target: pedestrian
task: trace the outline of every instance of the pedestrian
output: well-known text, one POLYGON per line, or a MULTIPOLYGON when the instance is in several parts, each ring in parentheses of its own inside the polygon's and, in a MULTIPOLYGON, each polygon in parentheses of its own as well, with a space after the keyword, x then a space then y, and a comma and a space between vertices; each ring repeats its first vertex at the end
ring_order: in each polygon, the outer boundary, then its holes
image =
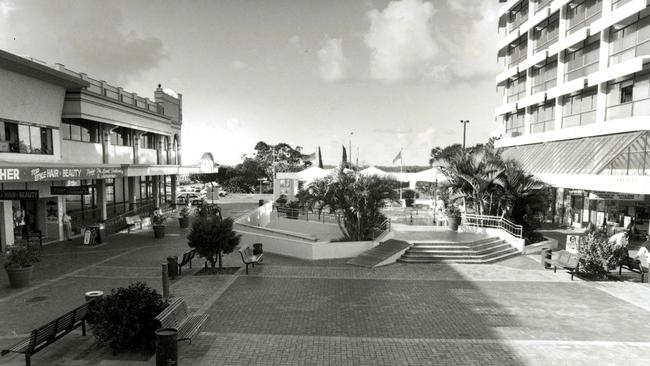
POLYGON ((72 232, 72 228, 71 217, 69 214, 69 212, 65 212, 63 216, 63 220, 64 236, 66 240, 70 241, 72 240, 71 236, 72 232))

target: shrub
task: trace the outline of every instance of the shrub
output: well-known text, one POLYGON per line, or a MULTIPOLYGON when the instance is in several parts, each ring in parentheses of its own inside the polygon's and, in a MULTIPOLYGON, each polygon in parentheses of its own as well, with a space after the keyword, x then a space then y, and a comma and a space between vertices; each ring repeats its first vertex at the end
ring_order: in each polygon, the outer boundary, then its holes
POLYGON ((282 207, 286 204, 288 200, 286 195, 282 194, 277 198, 275 202, 278 207, 282 207))
POLYGON ((445 211, 445 215, 450 218, 454 218, 459 219, 462 217, 462 213, 458 207, 452 204, 450 204, 446 207, 445 211))
POLYGON ((188 246, 195 249, 200 257, 204 258, 209 261, 214 273, 217 259, 219 263, 219 269, 222 270, 222 255, 233 252, 239 243, 241 235, 236 233, 233 229, 233 218, 222 219, 218 216, 207 215, 209 216, 199 216, 192 224, 192 228, 188 236, 188 246))
POLYGON ((167 306, 162 296, 142 282, 136 282, 125 288, 113 289, 109 295, 95 300, 89 310, 87 320, 98 340, 117 352, 126 350, 152 352, 155 348, 155 330, 159 328, 155 317, 167 306))
POLYGON ((165 221, 168 218, 161 212, 162 211, 158 209, 153 212, 152 221, 153 225, 163 225, 165 221))
POLYGON ((37 251, 27 245, 22 245, 18 244, 11 247, 8 252, 7 260, 5 264, 5 268, 23 268, 31 266, 34 263, 38 262, 39 260, 37 251))
POLYGON ((183 206, 179 212, 180 217, 184 218, 189 217, 190 213, 190 209, 186 206, 183 206))
POLYGON ((607 237, 596 233, 590 233, 585 237, 585 241, 579 246, 580 262, 581 271, 594 278, 604 278, 607 274, 609 270, 614 269, 619 262, 622 256, 627 255, 627 247, 608 242, 607 237))
POLYGON ((405 201, 406 208, 407 207, 412 207, 414 202, 417 197, 417 193, 413 190, 409 189, 403 190, 402 197, 405 201))

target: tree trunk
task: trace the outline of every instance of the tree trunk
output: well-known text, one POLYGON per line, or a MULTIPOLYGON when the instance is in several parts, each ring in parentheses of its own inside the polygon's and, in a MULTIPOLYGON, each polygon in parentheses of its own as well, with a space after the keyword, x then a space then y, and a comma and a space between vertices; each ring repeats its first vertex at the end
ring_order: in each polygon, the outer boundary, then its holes
POLYGON ((218 254, 219 268, 220 273, 222 269, 222 253, 220 250, 218 254))

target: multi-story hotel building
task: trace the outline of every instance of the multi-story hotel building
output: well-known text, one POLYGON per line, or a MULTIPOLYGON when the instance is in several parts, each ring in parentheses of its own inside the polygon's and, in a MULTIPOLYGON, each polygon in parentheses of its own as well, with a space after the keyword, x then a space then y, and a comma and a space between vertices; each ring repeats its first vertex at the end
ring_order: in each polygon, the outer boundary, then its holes
POLYGON ((108 221, 124 213, 140 209, 158 207, 175 197, 176 177, 181 169, 180 147, 182 119, 182 96, 158 87, 154 92, 154 99, 145 98, 84 74, 72 71, 59 64, 51 67, 41 62, 0 51, 0 242, 2 250, 23 237, 26 232, 41 231, 45 241, 61 240, 63 236, 62 215, 69 212, 75 229, 87 224, 108 221))
POLYGON ((504 157, 519 160, 523 167, 556 188, 555 220, 577 226, 591 222, 600 226, 604 223, 625 225, 634 218, 639 228, 647 230, 650 206, 650 9, 646 0, 501 0, 503 4, 498 12, 498 60, 504 69, 496 78, 497 89, 503 101, 495 110, 497 120, 502 123, 505 133, 496 145, 503 148, 504 157))

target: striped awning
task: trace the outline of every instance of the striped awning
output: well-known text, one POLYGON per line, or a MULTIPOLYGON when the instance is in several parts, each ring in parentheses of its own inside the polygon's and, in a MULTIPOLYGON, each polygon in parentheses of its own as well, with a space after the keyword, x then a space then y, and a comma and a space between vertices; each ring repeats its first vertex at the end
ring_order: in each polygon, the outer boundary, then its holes
POLYGON ((501 156, 505 159, 512 159, 518 161, 526 171, 535 174, 598 174, 614 159, 618 157, 631 143, 641 136, 644 132, 627 133, 585 138, 509 147, 504 149, 501 156))

